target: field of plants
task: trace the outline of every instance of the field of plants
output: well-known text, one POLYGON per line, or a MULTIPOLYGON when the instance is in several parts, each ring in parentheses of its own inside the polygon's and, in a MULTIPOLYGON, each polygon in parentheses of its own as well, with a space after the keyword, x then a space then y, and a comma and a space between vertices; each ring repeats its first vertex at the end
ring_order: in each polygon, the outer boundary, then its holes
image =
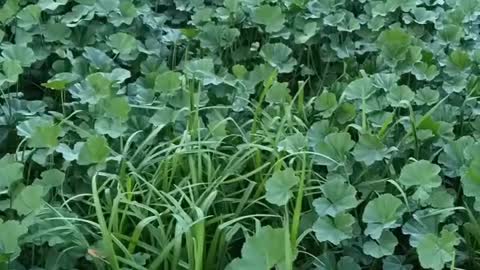
POLYGON ((349 270, 480 269, 480 0, 5 0, 0 3, 0 270, 307 270, 349 270))

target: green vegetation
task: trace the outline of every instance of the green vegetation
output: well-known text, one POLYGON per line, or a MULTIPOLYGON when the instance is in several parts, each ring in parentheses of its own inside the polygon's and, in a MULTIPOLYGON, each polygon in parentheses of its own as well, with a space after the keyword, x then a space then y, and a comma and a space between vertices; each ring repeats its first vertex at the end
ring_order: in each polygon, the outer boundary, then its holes
POLYGON ((111 269, 116 270, 258 270, 283 269, 347 270, 480 269, 480 1, 474 0, 38 0, 7 0, 0 3, 0 269, 31 270, 111 269))

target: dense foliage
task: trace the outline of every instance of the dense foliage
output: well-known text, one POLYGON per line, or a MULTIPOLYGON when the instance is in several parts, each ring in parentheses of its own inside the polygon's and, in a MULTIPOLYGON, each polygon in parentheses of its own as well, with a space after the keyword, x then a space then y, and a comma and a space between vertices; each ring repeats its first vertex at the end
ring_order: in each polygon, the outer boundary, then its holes
POLYGON ((363 269, 403 270, 420 269, 480 269, 480 103, 480 1, 474 0, 20 0, 5 0, 0 9, 0 269, 117 269, 267 270, 272 269, 358 270, 363 269))

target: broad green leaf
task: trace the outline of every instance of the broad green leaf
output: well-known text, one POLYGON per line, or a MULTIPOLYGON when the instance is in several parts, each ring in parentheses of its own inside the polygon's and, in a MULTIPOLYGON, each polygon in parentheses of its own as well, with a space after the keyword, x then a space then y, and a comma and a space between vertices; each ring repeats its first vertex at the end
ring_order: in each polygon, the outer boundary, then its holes
POLYGON ((348 58, 353 57, 358 50, 356 49, 355 44, 350 37, 345 38, 345 39, 341 38, 341 37, 340 33, 339 35, 330 35, 329 38, 331 40, 330 47, 336 52, 336 56, 341 59, 344 59, 348 58))
POLYGON ((209 84, 218 85, 224 81, 216 75, 214 69, 214 63, 212 58, 201 58, 203 59, 198 59, 186 62, 183 70, 187 77, 202 81, 204 85, 211 85, 209 84))
POLYGON ((131 25, 133 21, 138 15, 139 13, 134 3, 130 0, 121 0, 120 3, 119 9, 120 13, 114 12, 116 13, 111 13, 108 18, 111 23, 115 26, 117 27, 123 24, 131 25))
POLYGON ((89 85, 92 89, 96 97, 100 98, 109 97, 112 93, 112 86, 111 88, 112 82, 108 79, 106 78, 104 74, 100 73, 95 73, 87 76, 86 79, 89 85))
POLYGON ((453 190, 448 190, 443 187, 441 187, 433 189, 428 199, 424 204, 429 205, 434 208, 440 209, 444 209, 453 208, 454 206, 455 201, 456 197, 454 192, 451 191, 453 190))
POLYGON ((16 60, 6 59, 2 64, 3 69, 3 73, 4 73, 8 82, 14 83, 18 81, 19 75, 23 74, 23 69, 20 62, 16 60))
POLYGON ((37 5, 28 5, 18 12, 16 16, 17 18, 17 25, 22 28, 26 29, 30 29, 31 27, 39 24, 40 22, 41 8, 37 5))
POLYGON ((114 68, 108 75, 107 77, 116 84, 120 84, 124 82, 126 80, 131 77, 131 72, 128 70, 121 68, 114 68))
POLYGON ((327 241, 335 245, 339 245, 341 241, 348 239, 353 237, 353 225, 355 222, 355 218, 351 215, 347 213, 341 213, 332 218, 328 216, 319 217, 315 223, 312 228, 315 233, 317 240, 322 241, 320 242, 327 241))
POLYGON ((163 127, 175 120, 175 110, 172 109, 168 107, 163 107, 156 111, 156 113, 150 118, 149 122, 156 127, 163 127))
POLYGON ((405 258, 404 256, 387 256, 387 257, 383 259, 383 270, 412 270, 413 268, 413 266, 409 264, 404 264, 405 258))
POLYGON ((339 31, 352 32, 360 29, 360 22, 355 16, 352 12, 347 11, 342 19, 336 26, 339 31))
POLYGON ((245 79, 248 73, 248 71, 244 65, 241 65, 237 64, 233 66, 232 67, 232 72, 236 77, 238 79, 245 79))
POLYGON ((292 196, 293 195, 291 189, 299 183, 299 179, 296 175, 294 170, 288 167, 287 169, 280 171, 275 172, 266 182, 266 200, 271 203, 280 206, 285 205, 292 196))
POLYGON ((388 99, 390 105, 394 107, 405 107, 409 106, 407 104, 411 102, 414 98, 415 94, 408 86, 404 85, 399 85, 401 86, 396 86, 391 89, 390 90, 387 94, 387 101, 388 99))
POLYGON ((343 164, 347 160, 347 155, 352 148, 355 144, 355 142, 351 140, 350 134, 343 132, 339 133, 332 133, 326 136, 325 139, 314 147, 317 154, 314 157, 316 163, 318 164, 327 166, 335 168, 343 164))
POLYGON ((438 162, 443 165, 444 168, 443 173, 450 177, 456 177, 460 176, 464 168, 468 166, 467 159, 465 153, 468 149, 474 145, 475 141, 472 137, 468 136, 464 136, 448 143, 443 146, 443 150, 440 154, 438 158, 438 162))
POLYGON ((300 152, 305 150, 307 146, 307 138, 303 135, 300 133, 296 133, 296 134, 288 136, 283 140, 279 142, 278 147, 277 146, 278 151, 285 151, 290 154, 292 154, 300 152))
POLYGON ((350 103, 342 103, 335 111, 334 115, 338 123, 342 124, 342 125, 348 122, 353 120, 356 116, 356 106, 350 103))
POLYGON ((174 0, 175 5, 177 10, 184 11, 190 11, 195 8, 198 8, 203 5, 204 0, 174 0))
POLYGON ((167 71, 157 76, 155 80, 154 90, 157 92, 164 93, 168 95, 173 95, 176 91, 180 89, 182 85, 181 74, 177 72, 171 71, 167 71))
POLYGON ((0 254, 13 255, 12 259, 16 257, 21 251, 19 244, 19 238, 24 235, 28 232, 28 228, 17 220, 9 220, 4 222, 0 219, 0 254))
POLYGON ((50 89, 57 90, 63 90, 67 88, 71 84, 80 80, 80 76, 76 74, 72 73, 57 73, 45 83, 42 83, 42 86, 50 89))
POLYGON ((103 109, 105 112, 106 116, 116 119, 122 122, 124 122, 128 120, 129 113, 131 109, 127 99, 126 98, 121 96, 119 96, 110 98, 104 100, 100 105, 103 109))
POLYGON ((425 24, 428 22, 435 22, 438 16, 438 15, 435 11, 429 10, 423 7, 416 7, 411 11, 414 17, 414 21, 419 24, 425 24))
POLYGON ((333 13, 326 16, 323 21, 325 25, 326 25, 333 27, 337 27, 344 19, 345 21, 346 14, 345 10, 340 10, 339 12, 333 13))
POLYGON ((43 189, 45 190, 49 190, 49 189, 54 187, 58 187, 62 185, 65 179, 65 173, 57 169, 50 169, 41 173, 41 180, 35 181, 34 184, 38 184, 45 188, 43 189))
POLYGON ((241 258, 234 259, 231 263, 226 266, 225 270, 240 270, 263 269, 270 269, 275 266, 279 266, 284 261, 286 244, 284 235, 285 233, 283 228, 274 229, 269 226, 266 226, 259 229, 256 234, 247 238, 241 250, 242 256, 241 258))
POLYGON ((45 41, 49 42, 60 41, 64 40, 70 36, 71 32, 70 28, 68 28, 65 24, 61 23, 48 23, 50 24, 46 24, 44 29, 43 34, 45 38, 45 41))
POLYGON ((472 63, 470 57, 466 51, 460 50, 454 50, 448 57, 448 59, 446 71, 447 71, 453 75, 457 74, 469 68, 472 63))
POLYGON ((420 160, 406 165, 402 168, 399 180, 400 183, 408 188, 414 186, 419 186, 423 189, 427 189, 428 190, 440 186, 442 180, 439 175, 441 168, 437 165, 433 164, 426 160, 420 160))
POLYGON ((354 270, 361 270, 361 268, 355 260, 355 259, 349 256, 343 256, 337 261, 333 252, 329 251, 327 251, 322 254, 316 258, 315 263, 316 268, 313 269, 318 270, 354 270))
POLYGON ((428 65, 427 63, 421 62, 417 62, 419 63, 415 63, 412 72, 418 80, 422 80, 431 81, 440 74, 440 72, 435 65, 428 65))
POLYGON ((201 28, 201 32, 197 36, 200 41, 200 43, 203 48, 207 48, 213 51, 225 48, 231 46, 240 35, 239 29, 234 28, 230 28, 225 25, 218 25, 210 23, 201 28))
POLYGON ((341 257, 337 264, 337 269, 340 270, 344 270, 342 269, 349 270, 361 270, 361 268, 359 264, 353 258, 349 256, 344 256, 342 257, 341 257))
POLYGON ((18 0, 6 0, 0 10, 0 21, 3 25, 5 23, 14 16, 15 16, 19 9, 20 9, 18 0))
POLYGON ((66 24, 68 27, 72 27, 76 26, 82 22, 85 21, 90 20, 93 18, 94 14, 94 7, 91 5, 75 5, 70 12, 69 12, 62 16, 61 22, 66 24))
POLYGON ((464 36, 464 30, 461 26, 454 24, 445 24, 439 33, 439 37, 447 44, 452 44, 459 43, 460 41, 464 36))
POLYGON ((330 126, 328 121, 326 120, 321 120, 323 121, 316 122, 311 125, 310 128, 307 133, 308 145, 312 148, 319 143, 323 141, 326 136, 330 133, 337 132, 338 130, 337 128, 330 126))
POLYGON ((42 10, 48 10, 53 11, 57 9, 57 8, 66 4, 67 4, 68 0, 39 0, 37 4, 42 10))
POLYGON ((431 269, 438 270, 444 269, 445 264, 452 261, 455 255, 455 246, 459 244, 460 242, 455 233, 447 230, 442 230, 441 234, 438 236, 434 234, 427 234, 417 247, 417 251, 420 263, 422 267, 431 269))
POLYGON ((379 239, 375 240, 369 240, 363 244, 363 250, 365 254, 371 256, 375 258, 381 258, 385 256, 392 255, 398 243, 397 239, 393 233, 387 230, 383 232, 379 239))
POLYGON ((474 208, 478 211, 480 211, 480 158, 476 157, 470 164, 466 170, 466 172, 462 175, 461 180, 463 188, 464 195, 470 197, 474 197, 475 201, 474 208))
POLYGON ((331 93, 327 91, 323 91, 322 94, 315 99, 314 108, 322 113, 325 117, 329 117, 337 107, 337 100, 335 94, 331 93))
POLYGON ((329 181, 328 181, 323 185, 321 187, 322 192, 325 197, 315 199, 313 202, 313 205, 317 214, 321 217, 326 215, 334 217, 338 214, 353 208, 357 206, 359 202, 356 198, 356 191, 354 187, 342 179, 334 179, 329 181))
POLYGON ((365 230, 365 234, 368 235, 374 239, 379 239, 381 235, 384 230, 399 227, 400 225, 398 222, 405 210, 404 206, 401 200, 390 194, 383 194, 378 197, 368 202, 363 213, 362 220, 367 223, 367 227, 365 230))
POLYGON ((380 141, 378 137, 370 134, 362 134, 352 153, 356 160, 364 163, 368 166, 372 165, 376 161, 380 161, 384 159, 389 159, 391 155, 390 154, 393 149, 389 149, 380 141))
POLYGON ((393 29, 384 30, 379 36, 377 43, 381 51, 382 56, 385 57, 388 62, 391 66, 395 66, 397 62, 404 60, 412 42, 412 37, 409 33, 404 30, 400 28, 391 28, 393 29))
POLYGON ((402 227, 402 233, 410 236, 409 240, 410 246, 414 247, 418 247, 419 243, 423 240, 426 235, 431 234, 437 234, 440 224, 440 223, 444 221, 448 214, 442 215, 439 214, 436 209, 429 209, 425 210, 420 210, 415 213, 402 227), (434 213, 432 216, 432 212, 434 213))
POLYGON ((373 86, 372 80, 369 78, 362 78, 353 81, 347 86, 343 93, 346 99, 352 100, 353 99, 366 99, 368 98, 375 93, 375 89, 373 86))
POLYGON ((104 52, 96 48, 90 47, 85 47, 84 50, 83 57, 84 57, 88 60, 90 65, 91 65, 95 68, 102 71, 109 71, 114 64, 112 59, 104 52))
POLYGON ((278 70, 279 73, 288 73, 292 72, 297 63, 297 62, 294 58, 290 57, 292 51, 289 47, 282 43, 269 43, 261 47, 260 55, 267 63, 278 70))
POLYGON ((61 127, 55 124, 52 120, 38 117, 36 117, 20 123, 17 127, 17 131, 19 135, 28 138, 28 143, 30 147, 37 148, 55 148, 58 144, 58 138, 61 134, 61 127))
POLYGON ((58 143, 58 138, 62 131, 60 126, 55 124, 48 124, 42 125, 36 127, 29 141, 29 146, 36 148, 53 148, 57 146, 59 142, 58 143))
POLYGON ((94 0, 96 10, 97 12, 98 13, 102 15, 107 15, 111 12, 117 9, 119 5, 119 0, 96 0, 95 2, 94 0))
POLYGON ((77 163, 80 165, 86 165, 100 163, 104 163, 109 155, 110 151, 107 141, 104 137, 100 136, 92 136, 84 143, 80 150, 77 163))
POLYGON ((63 143, 60 143, 55 150, 57 152, 62 154, 63 158, 67 161, 72 161, 78 159, 78 154, 79 154, 82 143, 79 142, 74 145, 74 149, 72 149, 67 145, 63 143))
POLYGON ((0 190, 3 190, 5 188, 9 188, 11 184, 15 183, 15 182, 23 179, 23 172, 24 166, 22 163, 16 162, 13 158, 13 156, 8 155, 4 155, 0 160, 0 170, 2 173, 0 179, 0 190))
POLYGON ((417 105, 428 105, 430 106, 434 104, 439 100, 439 95, 440 97, 439 91, 433 90, 429 87, 425 87, 418 90, 417 91, 414 100, 417 105))
POLYGON ((254 10, 252 16, 252 22, 263 25, 265 26, 265 30, 269 33, 280 31, 283 27, 285 22, 285 17, 280 7, 278 6, 262 5, 254 10))
POLYGON ((18 215, 27 215, 41 208, 45 203, 43 199, 44 192, 42 186, 34 185, 25 187, 19 194, 18 193, 12 203, 12 208, 17 211, 18 215))
POLYGON ((399 78, 398 74, 392 73, 377 73, 373 75, 372 82, 375 87, 382 89, 387 92, 394 87, 397 86, 397 82, 399 78))
POLYGON ((107 135, 110 137, 115 139, 120 137, 124 135, 128 128, 127 124, 123 121, 120 120, 116 118, 104 117, 96 119, 94 129, 101 135, 107 135))
POLYGON ((5 45, 3 50, 2 52, 2 56, 7 59, 12 59, 10 60, 18 61, 21 65, 23 67, 28 67, 33 63, 36 61, 35 55, 32 49, 28 47, 20 45, 5 45))
POLYGON ((288 102, 290 98, 290 90, 288 87, 288 83, 284 82, 285 83, 282 83, 275 81, 268 91, 264 100, 270 103, 282 104, 288 102))
POLYGON ((126 33, 115 33, 110 36, 108 41, 108 45, 117 53, 122 54, 128 54, 135 50, 137 47, 137 40, 132 36, 126 33))
POLYGON ((295 43, 298 44, 304 44, 308 42, 311 38, 316 35, 318 30, 318 26, 317 22, 307 22, 301 27, 300 31, 295 32, 295 43))

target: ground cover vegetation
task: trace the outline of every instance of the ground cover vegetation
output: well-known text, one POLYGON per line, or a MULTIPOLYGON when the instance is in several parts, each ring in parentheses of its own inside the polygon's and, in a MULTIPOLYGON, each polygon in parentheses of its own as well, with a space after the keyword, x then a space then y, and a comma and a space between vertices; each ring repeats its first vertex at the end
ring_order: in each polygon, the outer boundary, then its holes
POLYGON ((295 269, 344 270, 479 269, 480 227, 480 105, 480 1, 471 0, 10 0, 0 4, 0 269, 33 270, 92 269, 291 270, 295 269))

